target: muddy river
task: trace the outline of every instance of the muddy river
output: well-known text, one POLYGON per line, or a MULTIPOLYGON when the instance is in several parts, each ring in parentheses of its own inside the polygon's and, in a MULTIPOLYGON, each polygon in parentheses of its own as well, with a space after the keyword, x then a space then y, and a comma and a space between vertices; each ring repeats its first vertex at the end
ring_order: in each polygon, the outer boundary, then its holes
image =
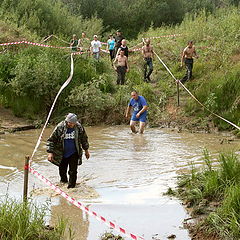
MULTIPOLYGON (((207 148, 215 159, 220 151, 240 151, 240 142, 236 140, 230 142, 223 140, 226 136, 216 134, 184 133, 178 133, 168 129, 148 128, 144 135, 131 135, 128 126, 115 126, 113 127, 90 127, 86 128, 89 137, 91 157, 89 160, 83 159, 83 164, 78 169, 78 183, 77 188, 69 190, 63 185, 63 190, 108 220, 113 221, 128 232, 141 236, 147 240, 152 239, 166 239, 169 235, 174 234, 178 240, 190 240, 187 230, 183 228, 183 220, 189 217, 178 199, 163 195, 169 187, 175 187, 178 175, 189 170, 191 163, 201 166, 203 162, 202 157, 203 148, 207 148)), ((0 135, 0 193, 1 197, 7 194, 12 197, 21 199, 23 190, 23 167, 25 155, 31 154, 41 130, 31 130, 12 134, 0 135)), ((63 198, 56 194, 30 173, 29 178, 29 189, 31 196, 38 204, 48 202, 51 210, 46 220, 53 223, 60 215, 68 219, 77 240, 96 240, 105 232, 110 230, 107 226, 73 206, 63 198)), ((43 140, 31 166, 55 184, 59 182, 58 169, 46 160, 46 152, 45 141, 53 129, 47 129, 44 134, 43 140)), ((119 232, 112 230, 115 235, 119 232)))

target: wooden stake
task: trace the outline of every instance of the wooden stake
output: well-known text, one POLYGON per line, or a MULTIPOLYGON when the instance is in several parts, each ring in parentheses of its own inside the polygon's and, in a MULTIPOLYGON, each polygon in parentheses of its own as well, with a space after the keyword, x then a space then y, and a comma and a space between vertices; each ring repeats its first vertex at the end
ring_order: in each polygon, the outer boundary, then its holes
POLYGON ((177 106, 179 107, 180 106, 180 102, 179 89, 179 82, 177 82, 177 106))
POLYGON ((25 201, 27 201, 28 189, 28 181, 29 165, 29 161, 30 157, 28 156, 25 157, 24 173, 24 182, 23 197, 23 201, 27 202, 25 201))

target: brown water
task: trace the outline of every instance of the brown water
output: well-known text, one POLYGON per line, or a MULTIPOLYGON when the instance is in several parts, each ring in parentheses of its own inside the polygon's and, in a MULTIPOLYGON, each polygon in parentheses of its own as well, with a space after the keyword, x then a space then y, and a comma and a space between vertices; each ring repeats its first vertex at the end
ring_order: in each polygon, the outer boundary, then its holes
MULTIPOLYGON (((142 236, 146 239, 166 239, 170 234, 175 234, 179 240, 189 240, 188 232, 182 227, 183 220, 188 217, 180 202, 176 199, 162 195, 168 188, 176 186, 176 178, 179 173, 186 171, 190 168, 189 164, 193 163, 202 166, 202 152, 204 148, 208 149, 215 159, 218 152, 231 150, 240 151, 240 141, 220 144, 221 135, 204 134, 178 133, 165 129, 147 129, 144 135, 134 135, 130 134, 129 128, 124 126, 116 126, 114 127, 90 127, 86 129, 89 136, 91 157, 89 160, 84 159, 83 165, 79 167, 78 180, 79 184, 77 189, 66 190, 69 195, 82 202, 92 210, 112 221, 129 232, 142 236)), ((0 195, 4 196, 7 192, 11 197, 22 198, 23 168, 25 154, 31 154, 41 130, 32 130, 12 134, 0 135, 0 195)), ((50 190, 34 176, 30 175, 29 185, 32 195, 36 202, 42 203, 49 199, 51 200, 51 222, 54 222, 57 216, 63 215, 68 218, 76 234, 76 240, 97 240, 105 231, 109 231, 108 227, 70 204, 50 190)), ((32 166, 47 178, 54 183, 59 182, 58 169, 46 160, 46 149, 44 141, 36 155, 32 166)), ((45 141, 53 129, 48 128, 44 134, 45 141)))

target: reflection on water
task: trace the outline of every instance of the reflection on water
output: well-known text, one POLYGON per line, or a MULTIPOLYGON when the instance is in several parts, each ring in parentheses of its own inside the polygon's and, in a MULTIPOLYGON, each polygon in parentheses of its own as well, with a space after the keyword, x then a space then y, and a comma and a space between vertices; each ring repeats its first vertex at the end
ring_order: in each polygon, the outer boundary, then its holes
MULTIPOLYGON (((183 219, 187 216, 179 201, 162 195, 170 187, 174 187, 176 183, 176 178, 178 174, 189 169, 189 164, 193 163, 202 166, 202 152, 204 148, 208 149, 215 159, 218 152, 230 150, 236 151, 240 150, 239 140, 230 143, 221 144, 223 136, 207 134, 178 133, 163 129, 147 129, 143 135, 137 134, 129 134, 129 127, 118 126, 116 127, 88 127, 87 132, 89 136, 91 157, 88 161, 84 158, 83 165, 79 167, 78 180, 93 188, 99 193, 99 197, 89 199, 83 194, 73 196, 83 202, 92 210, 112 221, 115 221, 118 225, 135 234, 144 236, 147 240, 157 233, 160 239, 166 239, 168 235, 175 234, 179 240, 189 240, 187 231, 181 228, 183 219)), ((8 191, 9 195, 22 197, 23 166, 25 154, 31 154, 39 134, 39 129, 25 132, 17 133, 0 136, 0 187, 1 195, 8 191)), ((95 240, 109 228, 92 217, 86 216, 82 211, 73 206, 60 197, 54 197, 52 209, 52 221, 54 222, 57 215, 62 214, 69 218, 78 239, 85 240, 95 240)), ((45 141, 40 146, 34 160, 33 167, 54 183, 59 182, 58 168, 46 161, 45 141)), ((46 186, 30 174, 30 189, 37 188, 45 188, 46 186)), ((53 129, 47 129, 42 138, 46 140, 53 129)))

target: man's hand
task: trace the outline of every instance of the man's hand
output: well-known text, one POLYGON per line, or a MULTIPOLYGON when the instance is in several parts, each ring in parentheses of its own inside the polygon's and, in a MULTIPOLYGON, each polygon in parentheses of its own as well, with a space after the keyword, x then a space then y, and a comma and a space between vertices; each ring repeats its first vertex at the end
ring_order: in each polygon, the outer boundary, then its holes
POLYGON ((129 69, 127 67, 126 72, 129 72, 129 69))
POLYGON ((90 154, 88 150, 85 150, 85 156, 88 160, 90 158, 90 154))
POLYGON ((136 116, 138 119, 140 117, 140 113, 137 113, 136 116))
POLYGON ((53 153, 49 153, 48 156, 48 161, 53 162, 54 158, 53 160, 53 153))

